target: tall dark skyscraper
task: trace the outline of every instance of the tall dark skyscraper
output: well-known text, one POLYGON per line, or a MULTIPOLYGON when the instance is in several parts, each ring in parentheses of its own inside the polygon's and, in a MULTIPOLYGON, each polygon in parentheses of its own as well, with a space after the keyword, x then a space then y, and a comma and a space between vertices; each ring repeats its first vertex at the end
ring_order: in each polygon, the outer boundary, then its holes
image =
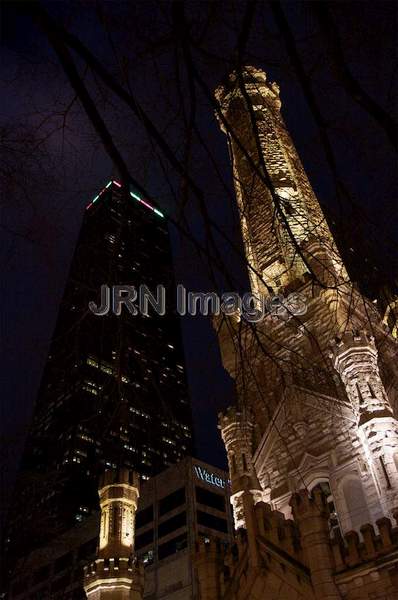
POLYGON ((124 191, 118 182, 110 181, 88 206, 72 262, 38 396, 16 487, 9 528, 10 548, 19 555, 85 518, 97 503, 97 482, 99 473, 105 468, 124 466, 138 471, 147 479, 192 451, 191 416, 185 378, 183 353, 179 321, 173 305, 175 289, 168 229, 163 214, 133 192, 124 191), (102 284, 146 285, 154 294, 159 283, 166 287, 167 310, 164 316, 157 315, 150 307, 148 315, 133 316, 123 307, 121 315, 96 316, 88 309, 91 300, 99 304, 100 290, 102 284))

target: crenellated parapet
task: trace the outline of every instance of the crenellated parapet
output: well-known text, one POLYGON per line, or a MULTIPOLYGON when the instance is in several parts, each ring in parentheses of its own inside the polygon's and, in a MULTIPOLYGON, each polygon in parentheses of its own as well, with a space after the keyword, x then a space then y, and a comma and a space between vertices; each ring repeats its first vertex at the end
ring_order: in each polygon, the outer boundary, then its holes
MULTIPOLYGON (((289 590, 294 595, 294 584, 301 582, 296 590, 302 594, 294 597, 307 599, 320 598, 330 598, 334 596, 320 595, 327 589, 323 586, 319 594, 313 593, 312 574, 309 568, 309 557, 306 549, 301 542, 301 533, 297 522, 287 518, 277 510, 273 510, 269 504, 260 502, 255 505, 253 502, 246 504, 246 519, 248 527, 237 532, 234 543, 225 548, 216 539, 204 540, 197 545, 195 557, 195 564, 198 569, 201 597, 205 600, 243 598, 238 591, 246 589, 250 596, 250 583, 258 589, 271 590, 289 590)), ((330 541, 326 539, 326 548, 330 551, 330 541)))
POLYGON ((376 561, 398 550, 398 527, 393 525, 390 519, 386 518, 377 520, 376 525, 378 530, 371 524, 365 524, 360 527, 361 538, 356 531, 347 532, 343 537, 338 536, 331 541, 335 564, 335 572, 340 573, 352 568, 357 568, 362 565, 364 566, 371 561, 376 561))
POLYGON ((360 527, 360 533, 351 530, 342 537, 337 531, 331 540, 328 525, 328 506, 323 494, 319 489, 310 495, 306 489, 292 495, 291 502, 294 519, 289 519, 266 503, 246 504, 248 528, 238 530, 233 543, 226 547, 214 538, 201 540, 196 547, 194 562, 197 569, 202 600, 240 600, 250 595, 251 585, 256 589, 262 589, 272 596, 273 585, 278 590, 285 590, 280 597, 287 598, 297 593, 297 598, 324 600, 335 600, 377 597, 378 582, 385 593, 385 598, 394 598, 398 588, 393 576, 398 570, 398 528, 387 518, 378 519, 376 526, 365 524, 360 527), (252 545, 257 547, 257 560, 253 560, 252 545), (290 586, 294 582, 301 581, 296 592, 290 586))
POLYGON ((263 502, 259 502, 254 509, 258 533, 263 538, 290 555, 291 557, 305 565, 306 563, 306 558, 303 552, 300 540, 300 533, 296 523, 291 519, 287 519, 284 514, 279 511, 272 509, 270 504, 263 502))
POLYGON ((97 559, 88 565, 84 567, 84 586, 86 593, 88 599, 99 600, 113 600, 118 592, 124 594, 119 598, 126 598, 126 600, 139 600, 143 597, 144 585, 144 568, 142 564, 137 562, 131 557, 97 559))
POLYGON ((99 489, 101 489, 110 486, 127 486, 130 488, 139 487, 139 475, 134 471, 132 471, 126 468, 120 468, 118 469, 108 469, 104 471, 100 477, 99 482, 99 489))

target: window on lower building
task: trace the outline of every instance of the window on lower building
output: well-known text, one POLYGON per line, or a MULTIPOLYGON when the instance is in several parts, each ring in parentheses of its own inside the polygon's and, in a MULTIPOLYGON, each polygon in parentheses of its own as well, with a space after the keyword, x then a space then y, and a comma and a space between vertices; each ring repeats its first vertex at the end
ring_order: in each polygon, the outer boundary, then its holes
POLYGON ((167 513, 184 504, 186 496, 185 495, 185 487, 183 487, 173 492, 159 501, 159 517, 167 513))
POLYGON ((51 588, 51 592, 53 595, 53 593, 65 590, 67 588, 71 581, 71 575, 72 574, 68 573, 52 582, 51 588))
POLYGON ((202 511, 197 509, 197 522, 199 525, 225 533, 228 533, 228 525, 227 520, 202 511))
POLYGON ((29 589, 29 581, 28 577, 23 578, 19 579, 12 584, 12 590, 13 594, 17 595, 20 594, 28 589, 29 589))
POLYGON ((154 553, 152 549, 150 549, 141 556, 141 559, 144 565, 144 566, 148 566, 152 564, 154 560, 154 553))
POLYGON ((153 543, 153 536, 154 532, 153 529, 151 529, 141 534, 136 536, 135 543, 135 549, 138 550, 143 547, 149 544, 153 543))
POLYGON ((225 498, 224 496, 210 491, 196 485, 196 499, 199 503, 221 511, 225 512, 225 498))
POLYGON ((180 513, 165 521, 159 524, 158 529, 158 537, 160 538, 186 525, 186 511, 180 513))
POLYGON ((203 539, 206 544, 210 543, 210 539, 216 539, 220 545, 220 547, 223 547, 226 551, 230 546, 230 542, 224 539, 222 539, 213 535, 209 536, 209 534, 199 530, 198 534, 199 538, 203 539))
POLYGON ((45 565, 34 572, 32 580, 34 586, 44 581, 48 578, 49 578, 50 572, 50 565, 45 565))
POLYGON ((55 574, 71 566, 73 562, 73 554, 74 553, 70 552, 60 557, 55 561, 54 566, 54 574, 55 574))
POLYGON ((136 528, 139 528, 144 526, 153 521, 154 515, 153 509, 153 505, 152 505, 142 510, 139 510, 136 515, 136 528))
POLYGON ((95 556, 96 549, 97 545, 97 538, 94 538, 81 545, 78 551, 78 559, 81 560, 86 560, 91 558, 95 556))
POLYGON ((169 541, 159 545, 158 550, 158 555, 159 561, 186 548, 187 546, 187 535, 186 533, 176 537, 169 541))
POLYGON ((29 600, 49 600, 50 596, 49 587, 42 587, 34 592, 29 596, 29 600))

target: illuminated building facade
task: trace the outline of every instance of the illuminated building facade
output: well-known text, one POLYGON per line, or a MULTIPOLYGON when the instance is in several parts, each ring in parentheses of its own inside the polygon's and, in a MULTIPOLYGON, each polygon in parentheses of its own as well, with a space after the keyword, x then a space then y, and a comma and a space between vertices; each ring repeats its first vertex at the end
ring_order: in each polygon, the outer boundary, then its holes
POLYGON ((159 472, 191 452, 191 416, 186 384, 179 320, 172 305, 175 294, 171 252, 167 224, 161 212, 132 192, 126 194, 118 182, 110 181, 96 198, 88 205, 73 258, 37 400, 15 492, 9 529, 10 547, 16 555, 42 543, 85 518, 97 504, 97 483, 99 474, 106 468, 124 467, 135 470, 145 479, 159 472), (88 310, 90 300, 99 305, 100 289, 102 285, 146 285, 154 295, 158 284, 165 285, 168 303, 165 316, 156 315, 149 305, 148 315, 131 315, 124 306, 121 315, 96 316, 88 310))
POLYGON ((247 66, 242 73, 232 73, 227 84, 217 89, 220 125, 228 139, 246 257, 249 264, 252 293, 264 295, 298 293, 308 309, 303 315, 286 314, 280 318, 270 314, 254 325, 243 320, 240 314, 216 322, 224 366, 236 382, 238 401, 218 419, 228 457, 235 524, 240 531, 234 553, 223 553, 215 546, 200 548, 197 557, 202 596, 205 600, 252 598, 293 598, 318 599, 395 598, 398 593, 398 529, 393 525, 398 505, 397 345, 374 305, 352 284, 318 202, 280 114, 279 86, 269 83, 263 71, 247 66))

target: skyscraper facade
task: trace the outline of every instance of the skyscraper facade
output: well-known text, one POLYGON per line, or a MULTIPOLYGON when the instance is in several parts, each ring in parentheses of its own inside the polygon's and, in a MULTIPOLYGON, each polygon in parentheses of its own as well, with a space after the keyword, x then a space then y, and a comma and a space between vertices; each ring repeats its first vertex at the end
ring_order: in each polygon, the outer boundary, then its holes
POLYGON ((145 480, 192 451, 191 416, 186 384, 180 326, 173 306, 174 282, 171 251, 167 223, 161 212, 133 191, 125 190, 117 181, 110 181, 87 207, 71 266, 37 399, 15 492, 9 529, 10 547, 16 551, 45 542, 48 537, 84 519, 97 504, 97 483, 100 472, 105 468, 125 467, 138 471, 145 480), (127 285, 138 287, 143 284, 156 296, 156 285, 166 286, 166 315, 159 315, 149 306, 147 314, 132 315, 124 306, 119 316, 111 312, 103 316, 94 315, 89 308, 90 301, 100 304, 101 285, 127 285))

